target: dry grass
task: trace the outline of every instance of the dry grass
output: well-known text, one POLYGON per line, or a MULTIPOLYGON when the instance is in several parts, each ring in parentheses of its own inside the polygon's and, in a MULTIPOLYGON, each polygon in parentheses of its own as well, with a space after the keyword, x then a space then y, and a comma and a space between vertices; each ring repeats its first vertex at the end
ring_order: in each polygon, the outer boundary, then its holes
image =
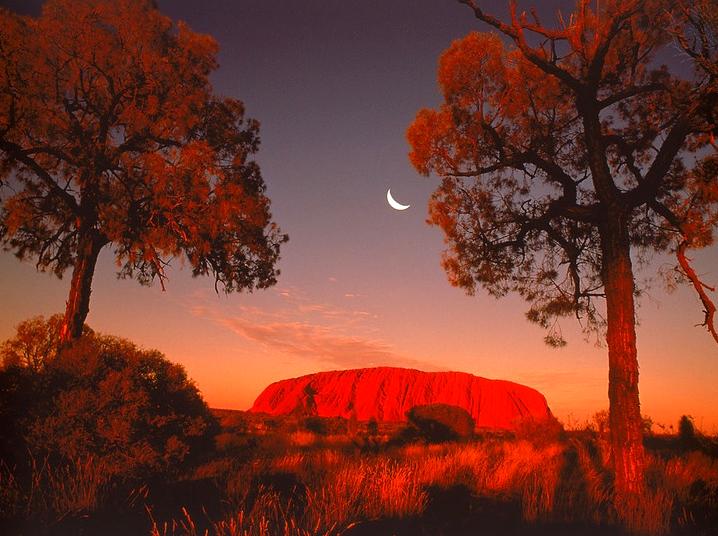
POLYGON ((60 465, 52 465, 47 459, 37 460, 31 456, 29 460, 29 477, 25 479, 17 479, 15 468, 9 468, 4 464, 0 464, 0 512, 9 517, 21 515, 46 519, 58 519, 96 511, 104 501, 109 491, 109 482, 108 473, 102 465, 93 458, 79 458, 60 465))
MULTIPOLYGON (((615 527, 618 520, 613 502, 610 470, 606 468, 608 452, 600 440, 573 439, 537 444, 527 440, 488 439, 484 441, 434 445, 415 444, 366 454, 328 446, 307 448, 303 437, 295 436, 290 450, 259 453, 245 464, 216 459, 203 470, 219 483, 225 511, 222 515, 210 517, 187 505, 180 516, 163 517, 148 507, 153 536, 269 536, 338 535, 354 524, 377 519, 422 519, 432 499, 430 489, 448 489, 460 485, 472 498, 487 497, 519 505, 521 516, 527 527, 548 523, 560 523, 615 527)), ((696 451, 666 458, 650 457, 645 495, 620 505, 632 532, 659 535, 668 533, 672 526, 690 529, 697 522, 695 490, 699 485, 710 509, 718 496, 718 460, 696 451)), ((34 464, 30 488, 20 486, 9 468, 0 465, 0 506, 6 512, 59 517, 91 512, 100 507, 109 487, 101 469, 91 458, 53 469, 47 464, 34 464)))
MULTIPOLYGON (((616 511, 613 505, 610 473, 606 468, 608 454, 605 445, 575 439, 538 445, 526 440, 497 440, 439 445, 411 445, 374 455, 351 455, 329 448, 299 451, 268 458, 227 475, 227 492, 233 496, 234 512, 212 525, 209 534, 232 536, 338 534, 356 522, 387 518, 419 518, 427 508, 429 487, 449 488, 458 485, 465 486, 473 496, 499 497, 520 502, 523 520, 528 524, 552 522, 610 526, 616 524, 616 511), (302 484, 292 490, 280 490, 262 483, 262 475, 291 474, 302 484), (246 504, 252 486, 258 487, 258 496, 249 508, 246 504)), ((628 518, 628 527, 632 532, 659 535, 668 533, 674 504, 687 502, 691 487, 699 480, 718 491, 718 462, 698 452, 665 460, 650 458, 649 481, 645 494, 634 504, 622 504, 623 512, 628 518)), ((193 534, 187 520, 165 527, 155 534, 164 536, 193 534)), ((685 515, 685 519, 674 519, 676 524, 688 524, 691 516, 685 515)))

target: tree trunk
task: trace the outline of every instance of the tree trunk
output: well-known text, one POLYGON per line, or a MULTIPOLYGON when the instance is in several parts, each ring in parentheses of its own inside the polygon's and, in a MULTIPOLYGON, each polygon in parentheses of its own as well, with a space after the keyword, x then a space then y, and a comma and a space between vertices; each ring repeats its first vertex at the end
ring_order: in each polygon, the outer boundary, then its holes
POLYGON ((630 255, 630 246, 627 215, 609 215, 601 229, 602 265, 602 278, 605 290, 607 309, 607 341, 609 357, 609 419, 612 462, 615 473, 616 506, 620 514, 623 507, 630 508, 639 503, 644 486, 644 454, 638 384, 639 372, 637 357, 634 302, 634 280, 630 255))
POLYGON ((98 256, 100 251, 105 244, 96 234, 90 232, 80 235, 78 243, 77 256, 72 275, 69 297, 66 303, 66 310, 60 332, 60 342, 61 347, 73 340, 79 338, 82 334, 84 323, 89 311, 89 302, 91 291, 91 285, 98 256))

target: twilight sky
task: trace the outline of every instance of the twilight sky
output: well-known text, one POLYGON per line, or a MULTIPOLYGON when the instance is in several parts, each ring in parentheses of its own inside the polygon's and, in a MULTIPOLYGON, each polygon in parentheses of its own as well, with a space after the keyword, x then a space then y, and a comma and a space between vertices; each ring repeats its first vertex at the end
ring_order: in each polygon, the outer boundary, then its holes
MULTIPOLYGON (((212 76, 216 92, 243 99, 249 116, 260 119, 262 144, 259 156, 275 218, 291 241, 283 247, 278 286, 251 294, 216 295, 209 278, 195 279, 176 262, 166 292, 117 279, 110 248, 102 252, 95 276, 88 323, 98 331, 125 337, 142 346, 162 350, 170 360, 183 363, 211 406, 246 409, 269 382, 316 371, 382 365, 406 366, 427 370, 457 370, 524 383, 542 391, 555 414, 567 424, 581 423, 607 405, 607 350, 585 341, 577 325, 567 320, 562 328, 570 344, 556 351, 543 345, 543 331, 524 320, 525 303, 515 296, 498 301, 481 292, 471 298, 448 284, 439 263, 443 245, 441 232, 425 223, 428 199, 438 180, 419 176, 409 165, 404 132, 418 110, 439 103, 436 70, 438 56, 451 42, 472 30, 485 30, 464 6, 450 0, 364 0, 350 3, 333 0, 280 1, 248 0, 159 0, 160 9, 172 18, 187 21, 193 30, 213 35, 220 44, 220 69, 212 76), (398 202, 413 205, 403 213, 389 209, 384 195, 390 186, 398 202)), ((659 280, 640 301, 638 334, 642 411, 659 423, 672 424, 683 414, 693 415, 700 429, 718 432, 718 347, 703 329, 693 326, 703 320, 699 302, 687 287, 668 295, 659 280)), ((17 323, 31 316, 63 311, 70 273, 62 280, 35 271, 33 262, 20 263, 9 253, 0 253, 0 341, 11 336, 17 323)), ((698 270, 707 282, 718 283, 718 247, 694 255, 698 270)), ((39 0, 1 0, 0 4, 24 13, 38 13, 39 0)), ((655 276, 657 268, 672 259, 657 258, 639 274, 639 281, 655 276)), ((560 2, 537 1, 549 21, 560 2)))

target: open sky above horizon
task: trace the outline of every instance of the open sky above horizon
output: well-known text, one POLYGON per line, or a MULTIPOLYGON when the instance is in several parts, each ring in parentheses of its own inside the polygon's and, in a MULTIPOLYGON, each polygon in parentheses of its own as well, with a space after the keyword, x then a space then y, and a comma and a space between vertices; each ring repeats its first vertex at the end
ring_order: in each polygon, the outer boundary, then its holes
MULTIPOLYGON (((211 77, 217 93, 243 99, 249 116, 261 121, 262 146, 258 155, 275 219, 291 239, 283 248, 278 285, 252 294, 217 295, 209 278, 195 279, 175 261, 166 292, 116 278, 111 248, 102 251, 95 276, 87 323, 99 332, 122 336, 184 365, 212 407, 246 409, 268 383, 317 371, 387 365, 432 370, 455 370, 522 383, 542 391, 554 413, 566 423, 580 423, 607 406, 607 350, 585 340, 578 325, 568 319, 561 327, 570 344, 557 350, 543 345, 543 331, 525 320, 526 303, 514 295, 498 301, 482 291, 471 297, 449 285, 439 262, 444 240, 440 229, 426 225, 428 199, 439 180, 419 176, 409 164, 405 131, 419 109, 439 104, 436 67, 440 53, 454 40, 473 30, 486 31, 465 6, 449 0, 367 0, 350 4, 328 0, 269 2, 258 0, 158 0, 160 10, 173 19, 186 21, 193 30, 211 35, 220 43, 219 68, 211 77), (406 212, 393 211, 385 201, 388 187, 400 203, 412 204, 406 212)), ((667 294, 655 272, 673 259, 657 257, 638 274, 638 281, 655 280, 640 300, 638 338, 642 411, 659 423, 675 424, 682 414, 692 415, 702 430, 718 433, 718 346, 703 328, 701 304, 688 287, 667 294)), ((71 274, 61 280, 35 271, 34 262, 20 262, 10 253, 0 251, 0 341, 10 337, 21 320, 63 311, 71 274)), ((718 246, 694 254, 696 266, 706 282, 718 284, 718 246)), ((25 14, 38 14, 40 0, 0 0, 1 5, 25 14)), ((551 20, 562 1, 538 1, 545 20, 551 20)))

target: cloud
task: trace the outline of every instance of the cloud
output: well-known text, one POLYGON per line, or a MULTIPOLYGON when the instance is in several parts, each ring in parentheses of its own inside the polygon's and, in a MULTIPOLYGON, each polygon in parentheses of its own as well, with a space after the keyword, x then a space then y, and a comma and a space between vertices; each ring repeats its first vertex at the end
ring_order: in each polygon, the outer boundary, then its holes
POLYGON ((241 318, 223 318, 220 322, 243 337, 285 354, 326 362, 341 368, 349 368, 386 365, 411 367, 432 368, 429 364, 403 356, 393 351, 391 347, 382 341, 338 333, 330 327, 298 321, 292 322, 283 322, 261 323, 241 318))
POLYGON ((187 305, 190 312, 196 316, 207 318, 231 330, 244 339, 261 345, 277 353, 319 362, 339 368, 352 368, 374 366, 397 366, 436 370, 436 366, 401 354, 374 334, 381 331, 376 323, 378 316, 370 311, 344 306, 340 307, 311 300, 304 291, 295 287, 285 287, 275 290, 273 299, 261 307, 244 304, 231 307, 212 307, 204 300, 187 305))

